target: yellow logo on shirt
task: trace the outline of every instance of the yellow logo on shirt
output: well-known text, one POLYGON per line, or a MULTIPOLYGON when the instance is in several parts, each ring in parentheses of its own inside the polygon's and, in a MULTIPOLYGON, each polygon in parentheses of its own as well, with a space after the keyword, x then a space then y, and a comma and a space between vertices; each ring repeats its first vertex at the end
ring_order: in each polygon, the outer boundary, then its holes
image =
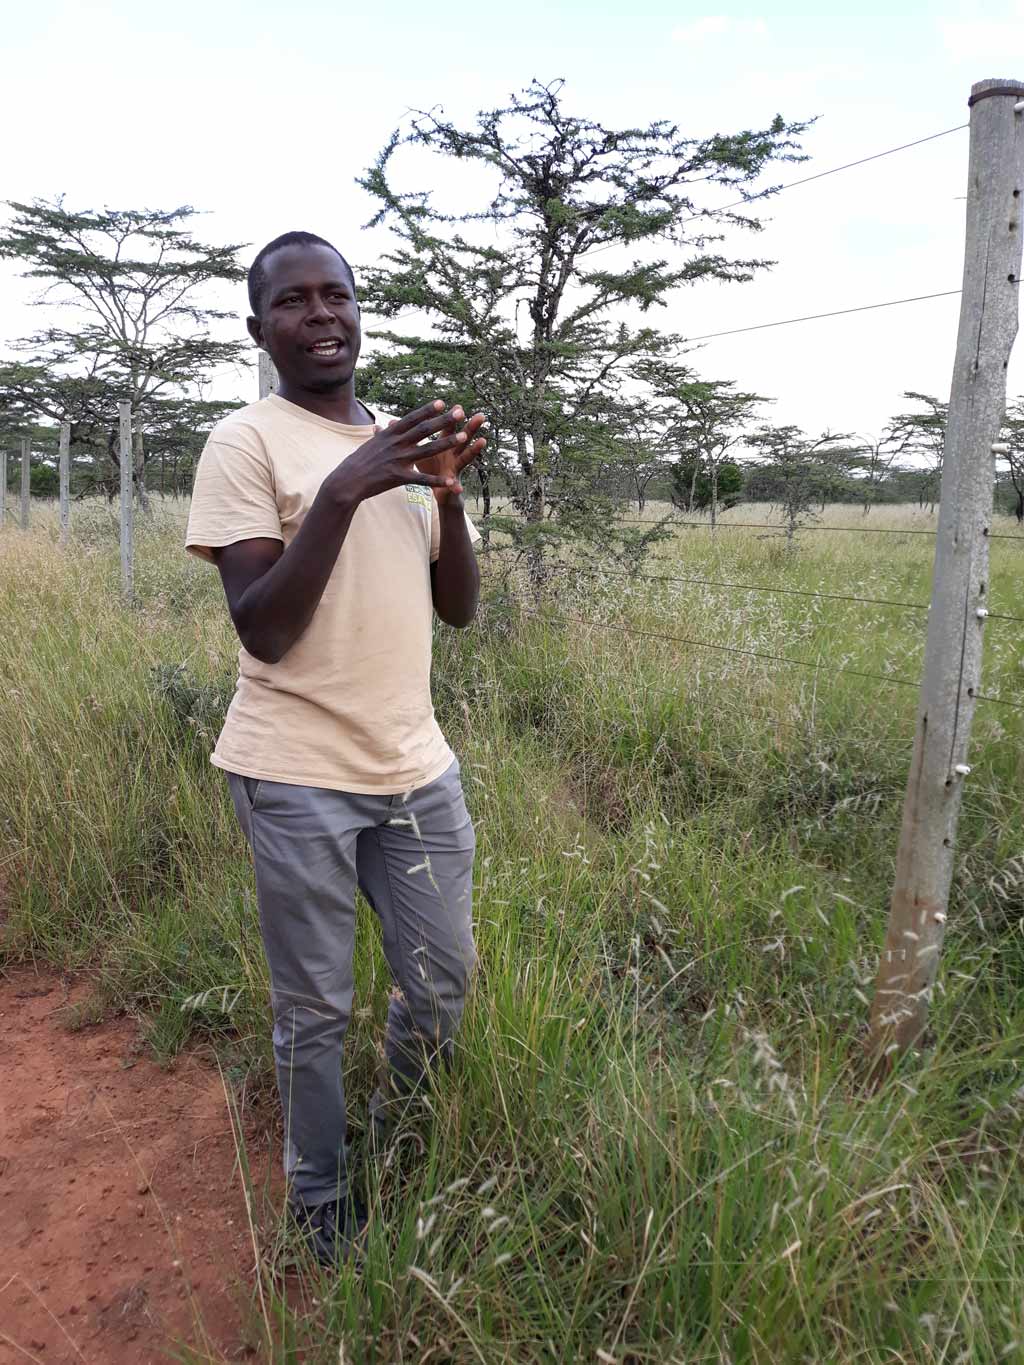
POLYGON ((406 489, 407 502, 413 506, 420 506, 430 512, 433 495, 430 489, 421 485, 407 484, 406 489))

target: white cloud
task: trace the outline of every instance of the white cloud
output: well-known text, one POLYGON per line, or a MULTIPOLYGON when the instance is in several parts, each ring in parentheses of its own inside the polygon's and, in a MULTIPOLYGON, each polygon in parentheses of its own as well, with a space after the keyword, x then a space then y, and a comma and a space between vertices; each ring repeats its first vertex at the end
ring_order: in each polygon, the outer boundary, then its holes
POLYGON ((701 42, 709 38, 725 36, 738 37, 747 37, 760 36, 767 32, 767 25, 763 19, 743 19, 726 16, 704 16, 688 24, 677 26, 672 33, 672 40, 678 42, 701 42))

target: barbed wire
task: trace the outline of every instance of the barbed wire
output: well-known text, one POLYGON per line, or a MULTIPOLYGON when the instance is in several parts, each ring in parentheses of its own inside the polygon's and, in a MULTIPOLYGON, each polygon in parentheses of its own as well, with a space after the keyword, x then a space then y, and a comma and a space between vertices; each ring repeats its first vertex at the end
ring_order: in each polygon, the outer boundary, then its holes
MULTIPOLYGON (((605 622, 572 616, 550 615, 521 607, 502 607, 497 604, 484 603, 481 610, 495 614, 513 614, 559 624, 572 624, 590 628, 612 631, 639 638, 646 638, 740 656, 821 672, 823 668, 822 662, 796 658, 741 647, 718 644, 703 640, 632 627, 620 622, 605 622)), ((895 675, 878 673, 839 665, 831 669, 832 676, 846 675, 919 690, 921 682, 895 675)), ((1024 703, 968 689, 968 694, 976 701, 983 701, 1004 706, 1011 709, 1024 711, 1024 703)))
MULTIPOLYGON (((691 527, 708 530, 725 529, 760 529, 783 533, 787 531, 785 523, 732 522, 716 521, 713 525, 710 521, 680 520, 670 517, 655 521, 639 518, 617 517, 617 525, 634 525, 655 529, 662 526, 677 527, 691 527)), ((860 532, 876 534, 915 535, 935 535, 937 531, 930 529, 908 529, 873 527, 854 527, 819 525, 808 523, 795 528, 801 533, 812 531, 860 532)), ((477 524, 483 525, 494 523, 495 517, 502 517, 501 511, 477 518, 477 524)), ((1018 537, 1010 536, 1005 538, 1024 540, 1024 536, 1018 537)))
POLYGON ((683 338, 687 342, 701 341, 809 321, 872 310, 961 294, 960 289, 929 294, 834 310, 813 315, 808 315, 725 330, 714 333, 683 338))
MULTIPOLYGON (((791 182, 767 188, 726 205, 692 214, 679 221, 685 223, 718 216, 738 208, 745 207, 760 200, 783 193, 788 190, 912 148, 968 128, 968 122, 927 136, 791 182)), ((587 258, 627 244, 622 242, 613 242, 592 249, 583 254, 587 258)))
MULTIPOLYGON (((555 562, 554 567, 593 578, 609 575, 625 577, 635 581, 679 583, 739 591, 798 596, 926 612, 930 610, 930 604, 856 595, 790 588, 778 585, 759 585, 729 582, 694 576, 651 574, 624 569, 608 568, 592 569, 588 567, 555 562)), ((1003 613, 989 612, 987 619, 1000 620, 1024 624, 1024 617, 1003 613)))
POLYGON ((713 216, 764 198, 867 163, 947 136, 951 134, 969 128, 969 123, 965 123, 950 128, 884 151, 861 158, 852 162, 762 191, 757 194, 693 217, 713 216))
MULTIPOLYGON (((772 531, 780 534, 785 533, 787 529, 784 523, 729 522, 719 520, 713 525, 707 521, 681 520, 667 518, 660 522, 637 518, 617 518, 617 525, 635 525, 654 529, 662 525, 674 527, 681 526, 710 530, 723 529, 755 529, 772 531)), ((898 535, 922 535, 933 536, 937 534, 936 529, 874 527, 858 526, 838 526, 807 524, 797 528, 798 533, 819 532, 831 532, 898 535)), ((989 540, 1005 540, 1024 543, 1024 536, 1007 533, 984 532, 989 540)), ((495 522, 495 517, 502 517, 502 512, 476 517, 476 524, 482 525, 495 524, 497 529, 501 529, 495 522)))

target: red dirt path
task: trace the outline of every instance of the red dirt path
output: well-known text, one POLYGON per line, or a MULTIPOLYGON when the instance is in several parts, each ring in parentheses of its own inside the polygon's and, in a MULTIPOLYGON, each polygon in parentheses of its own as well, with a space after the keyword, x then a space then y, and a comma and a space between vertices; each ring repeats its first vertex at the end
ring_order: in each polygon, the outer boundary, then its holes
POLYGON ((163 1070, 141 1049, 138 1025, 125 1017, 70 1033, 65 1008, 89 993, 85 983, 68 989, 59 976, 20 969, 0 976, 0 1364, 32 1360, 63 1365, 139 1365, 167 1361, 178 1343, 187 1343, 206 1361, 255 1359, 258 1339, 249 1314, 253 1253, 226 1099, 218 1072, 187 1055, 163 1070))

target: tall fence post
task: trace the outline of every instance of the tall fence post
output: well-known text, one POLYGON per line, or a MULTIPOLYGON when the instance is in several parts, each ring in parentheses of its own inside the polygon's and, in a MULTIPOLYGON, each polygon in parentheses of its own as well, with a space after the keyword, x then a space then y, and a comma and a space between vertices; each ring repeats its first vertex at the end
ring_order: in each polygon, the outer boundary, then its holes
POLYGON ((0 448, 0 531, 4 530, 6 526, 7 475, 7 448, 0 448))
POLYGON ((70 446, 71 424, 67 421, 61 423, 59 441, 59 497, 60 537, 61 543, 66 543, 68 538, 70 515, 70 446))
POLYGON ((122 590, 125 598, 131 602, 134 596, 133 573, 133 454, 131 405, 128 400, 120 400, 118 404, 119 420, 120 506, 120 543, 122 590))
POLYGON ((259 398, 262 399, 277 391, 278 377, 276 368, 269 354, 261 348, 258 353, 258 368, 259 398))
POLYGON ((1007 362, 1017 328, 1024 178, 1024 83, 988 79, 972 86, 965 256, 961 309, 944 452, 934 571, 924 669, 887 932, 871 1012, 869 1046, 877 1059, 913 1046, 924 1032, 944 934, 962 792, 969 775, 968 743, 981 673, 983 624, 987 615, 989 534, 993 505, 995 445, 1005 410, 1007 362))
POLYGON ((30 522, 30 439, 24 436, 21 440, 21 523, 22 529, 28 529, 30 522))

